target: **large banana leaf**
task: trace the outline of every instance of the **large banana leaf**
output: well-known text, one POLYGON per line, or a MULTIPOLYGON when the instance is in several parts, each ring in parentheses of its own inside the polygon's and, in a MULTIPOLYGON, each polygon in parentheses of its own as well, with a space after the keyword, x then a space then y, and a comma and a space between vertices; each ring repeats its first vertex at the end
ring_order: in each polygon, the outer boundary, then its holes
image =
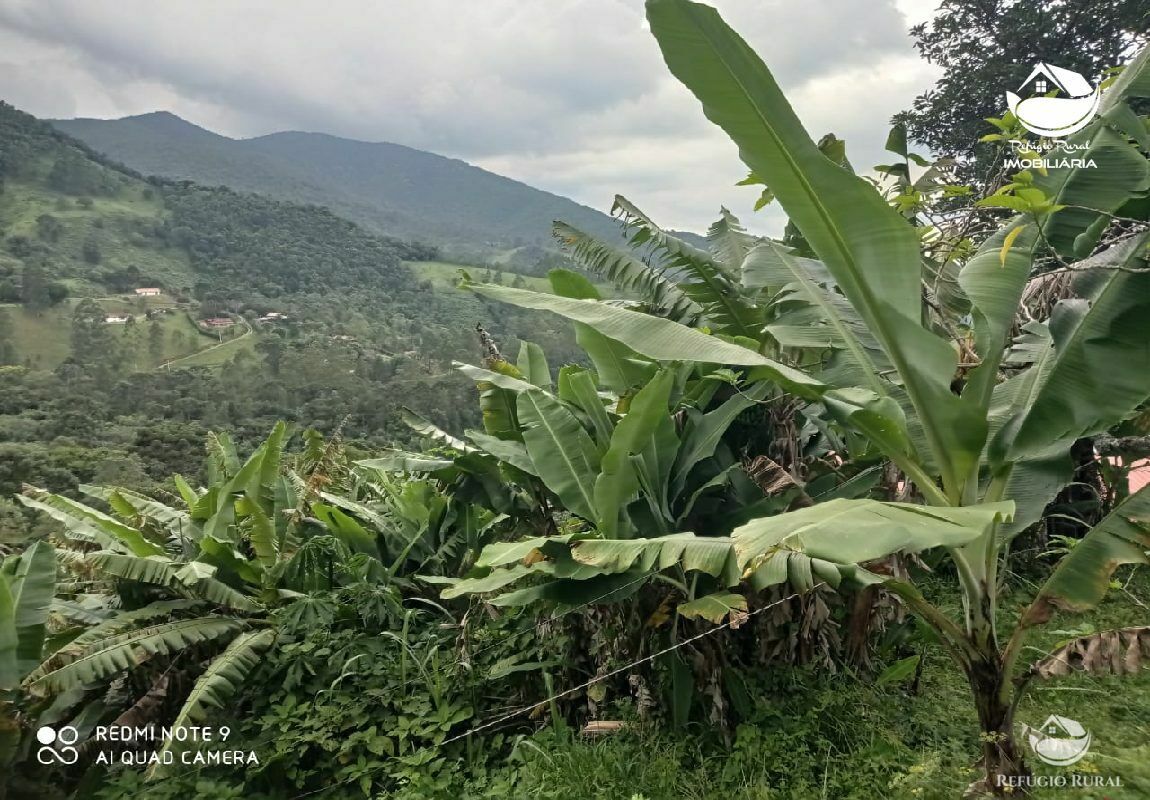
MULTIPOLYGON (((1 580, 6 584, 11 612, 10 620, 15 639, 14 664, 17 675, 25 674, 40 663, 47 622, 56 586, 56 561, 54 548, 46 540, 33 543, 20 556, 5 562, 1 580)), ((8 634, 0 632, 0 666, 8 659, 2 651, 8 634)), ((4 601, 0 598, 0 631, 6 627, 4 601)))
POLYGON ((220 617, 201 617, 159 624, 131 631, 103 639, 65 665, 45 672, 26 682, 29 689, 38 694, 61 693, 73 688, 98 681, 138 665, 157 655, 166 655, 205 642, 227 636, 242 629, 243 623, 239 620, 220 617))
POLYGON ((861 385, 879 395, 887 394, 888 386, 881 376, 890 372, 889 362, 857 313, 833 288, 833 280, 820 262, 799 257, 779 243, 769 240, 751 250, 743 265, 744 282, 750 285, 776 288, 793 286, 801 297, 817 310, 823 325, 818 326, 819 333, 827 339, 829 345, 842 351, 841 363, 834 376, 824 375, 832 385, 849 387, 861 385))
POLYGON ((463 453, 475 451, 474 447, 444 431, 422 416, 406 408, 400 408, 400 419, 412 430, 422 436, 463 453))
POLYGON ((165 554, 162 546, 149 540, 138 530, 83 504, 65 497, 37 490, 34 496, 18 494, 17 499, 26 506, 39 510, 64 525, 67 535, 106 547, 123 548, 137 556, 143 557, 165 554))
POLYGON ((684 0, 647 0, 647 17, 670 70, 698 98, 707 117, 732 138, 744 163, 769 186, 789 216, 833 274, 852 304, 865 316, 873 317, 879 310, 870 299, 881 298, 897 314, 916 321, 920 316, 920 274, 918 241, 913 230, 868 183, 829 160, 811 140, 766 66, 741 37, 727 26, 713 8, 684 0))
POLYGON ((254 610, 257 606, 250 598, 214 577, 214 568, 202 562, 180 563, 160 556, 138 557, 115 552, 98 551, 85 554, 84 560, 106 574, 125 579, 162 586, 191 599, 199 599, 237 610, 254 610))
POLYGON ((40 662, 48 615, 51 608, 56 585, 56 562, 54 549, 49 543, 41 541, 33 544, 20 555, 9 556, 0 567, 0 690, 12 689, 19 684, 21 678, 40 662))
POLYGON ((1082 611, 1095 607, 1108 592, 1111 575, 1120 564, 1150 564, 1147 552, 1150 547, 1150 486, 1146 486, 1128 497, 1081 539, 1060 562, 1023 615, 1020 625, 1027 626, 1039 624, 1049 619, 1054 610, 1082 611))
POLYGON ((536 388, 518 395, 517 412, 523 428, 523 439, 535 471, 543 481, 560 499, 568 510, 590 521, 595 521, 594 481, 599 469, 600 456, 590 437, 570 411, 552 396, 536 388))
POLYGON ((1078 438, 1099 433, 1131 414, 1150 394, 1150 273, 1129 271, 1145 268, 1150 234, 1143 234, 1113 247, 1084 263, 1092 268, 1080 275, 1074 285, 1078 298, 1059 302, 1050 319, 1051 352, 1030 369, 1041 369, 1025 398, 1031 400, 999 434, 1004 441, 991 452, 1006 452, 1011 460, 1063 451, 1078 438))
POLYGON ((675 435, 670 419, 670 395, 674 380, 674 373, 666 368, 632 398, 628 412, 615 427, 607 450, 602 459, 602 470, 595 480, 594 493, 598 527, 607 538, 614 538, 619 535, 620 513, 627 501, 639 487, 639 479, 630 457, 641 454, 655 437, 659 425, 670 426, 670 434, 675 435))
POLYGON ((956 500, 984 444, 985 416, 965 409, 950 389, 957 363, 957 353, 951 345, 922 326, 921 269, 918 238, 911 226, 865 181, 828 159, 811 140, 766 66, 742 39, 725 24, 713 8, 684 0, 647 0, 648 20, 670 69, 701 101, 705 115, 732 137, 745 164, 767 183, 789 216, 834 277, 837 284, 886 351, 914 405, 952 500, 956 500))
MULTIPOLYGON (((207 720, 213 709, 222 709, 239 688, 255 670, 259 663, 261 653, 271 645, 275 638, 275 630, 265 629, 242 633, 234 639, 222 653, 216 657, 196 682, 171 726, 175 730, 207 720)), ((164 754, 173 749, 181 749, 180 740, 174 736, 168 738, 159 752, 159 758, 148 771, 148 777, 156 776, 164 762, 164 754)))
POLYGON ((731 536, 739 565, 756 569, 759 559, 779 551, 796 551, 812 557, 839 564, 863 564, 899 551, 916 552, 939 546, 959 547, 981 537, 993 524, 1011 520, 1014 508, 1013 501, 961 507, 931 507, 914 504, 880 502, 869 499, 836 499, 807 508, 752 521, 736 529, 731 536))
POLYGON ((769 385, 760 383, 737 393, 717 408, 704 414, 692 409, 688 409, 688 421, 673 468, 671 496, 676 497, 683 491, 691 471, 697 464, 713 455, 723 435, 741 413, 763 399, 770 389, 769 385))
POLYGON ((601 335, 625 345, 643 356, 664 362, 691 361, 756 367, 795 393, 806 397, 815 396, 825 388, 822 383, 800 371, 763 356, 755 351, 665 319, 591 300, 580 300, 487 284, 476 284, 469 287, 478 293, 522 307, 548 311, 587 325, 601 335))
POLYGON ((571 548, 571 555, 578 562, 595 567, 607 573, 619 573, 637 570, 644 572, 667 569, 678 566, 687 571, 697 571, 720 579, 725 587, 738 583, 741 573, 735 557, 732 540, 727 537, 699 537, 689 533, 680 533, 651 539, 607 540, 592 539, 575 542, 571 548))

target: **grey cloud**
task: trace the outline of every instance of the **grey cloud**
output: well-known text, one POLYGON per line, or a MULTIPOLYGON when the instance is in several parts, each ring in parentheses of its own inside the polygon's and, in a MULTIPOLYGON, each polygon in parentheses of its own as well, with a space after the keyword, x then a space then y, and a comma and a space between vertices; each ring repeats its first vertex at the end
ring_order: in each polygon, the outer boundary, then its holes
MULTIPOLYGON (((383 3, 366 0, 250 0, 241 4, 224 0, 5 0, 0 12, 0 70, 0 92, 34 114, 120 116, 165 108, 227 135, 246 136, 294 128, 372 140, 392 141, 455 156, 601 208, 620 190, 673 226, 702 228, 723 202, 749 215, 755 192, 731 186, 744 172, 730 143, 702 117, 693 98, 668 75, 636 0, 483 0, 404 0, 383 3)), ((721 12, 765 58, 815 135, 832 128, 849 136, 857 153, 878 155, 889 114, 905 106, 932 76, 916 61, 905 32, 908 23, 892 1, 859 3, 855 0, 718 0, 721 12), (866 103, 850 94, 868 91, 866 103)), ((767 213, 753 227, 774 228, 777 218, 767 213)))

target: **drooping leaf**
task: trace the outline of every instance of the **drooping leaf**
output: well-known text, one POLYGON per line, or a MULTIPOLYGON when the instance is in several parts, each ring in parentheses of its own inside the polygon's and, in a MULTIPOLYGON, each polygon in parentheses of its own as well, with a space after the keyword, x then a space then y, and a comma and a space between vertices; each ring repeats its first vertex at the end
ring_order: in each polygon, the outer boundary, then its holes
POLYGON ((676 565, 687 571, 698 571, 718 578, 727 586, 736 585, 740 576, 732 540, 726 537, 699 537, 689 533, 646 539, 612 540, 589 539, 576 542, 571 546, 571 555, 577 562, 595 567, 609 574, 637 570, 646 572, 668 569, 676 565))
MULTIPOLYGON (((693 324, 704 310, 696 303, 685 295, 675 283, 628 251, 613 247, 565 223, 555 222, 553 229, 554 235, 570 251, 573 258, 586 269, 610 281, 619 288, 635 292, 661 316, 686 324, 693 324)), ((576 293, 555 291, 562 296, 599 299, 598 292, 591 294, 584 291, 576 293)))
POLYGON ((517 563, 508 568, 492 570, 485 575, 461 579, 444 589, 441 593, 442 599, 453 599, 468 594, 484 594, 498 591, 523 578, 540 572, 540 564, 526 565, 517 563))
MULTIPOLYGON (((261 654, 273 643, 276 634, 273 629, 243 632, 230 642, 224 652, 215 657, 203 674, 199 677, 174 720, 171 727, 174 731, 208 720, 214 710, 223 709, 236 692, 254 672, 259 663, 261 654)), ((165 753, 183 748, 181 740, 177 735, 167 738, 157 754, 158 758, 147 771, 147 776, 151 778, 160 773, 165 762, 165 753)))
POLYGON ((413 453, 396 450, 390 450, 380 457, 373 459, 366 459, 354 462, 357 466, 391 472, 410 472, 414 473, 433 472, 452 467, 455 463, 453 460, 419 453, 413 453))
POLYGON ((66 531, 87 541, 107 546, 121 547, 138 556, 163 555, 164 550, 162 546, 145 538, 141 531, 83 504, 65 497, 37 490, 34 495, 24 494, 16 496, 18 500, 26 506, 42 511, 65 526, 66 531))
POLYGON ((553 397, 539 390, 533 390, 519 394, 517 410, 523 428, 523 439, 535 470, 546 485, 561 499, 568 510, 590 521, 595 521, 594 482, 599 466, 599 454, 589 436, 571 412, 553 397))
POLYGON ((1022 617, 1021 626, 1040 624, 1048 619, 1055 610, 1082 611, 1095 607, 1109 590, 1110 577, 1118 566, 1130 563, 1141 564, 1150 563, 1147 551, 1150 547, 1150 485, 1129 496, 1086 534, 1058 564, 1022 617))
POLYGON ((523 307, 549 311, 587 325, 603 336, 623 344, 644 356, 659 361, 690 361, 759 367, 776 380, 798 394, 809 396, 822 388, 822 384, 804 373, 765 357, 752 350, 667 320, 600 302, 565 298, 494 285, 477 284, 470 288, 478 293, 523 307))
POLYGON ((467 430, 464 435, 473 441, 480 449, 501 461, 511 465, 527 474, 539 476, 525 446, 522 442, 503 439, 473 430, 467 430))
POLYGON ((400 415, 403 422, 414 431, 422 436, 445 445, 461 452, 471 452, 475 449, 463 441, 442 430, 428 420, 416 413, 406 408, 401 408, 400 415))
POLYGON ((1143 626, 1104 631, 1076 638, 1055 650, 1032 665, 1029 674, 1045 679, 1085 673, 1098 676, 1116 675, 1135 676, 1144 668, 1150 667, 1150 627, 1143 626))
POLYGON ((991 525, 1011 519, 1014 507, 1013 501, 960 507, 939 507, 861 499, 855 500, 837 499, 810 507, 752 521, 736 529, 731 536, 740 566, 755 568, 755 560, 781 550, 797 552, 838 564, 862 564, 900 551, 917 552, 938 546, 959 547, 983 535, 991 525))
POLYGON ((701 618, 716 624, 721 623, 729 617, 734 625, 740 620, 746 618, 748 606, 746 598, 742 595, 726 592, 713 593, 679 605, 677 609, 678 614, 686 618, 701 618))
POLYGON ((239 610, 252 610, 257 606, 250 598, 208 573, 187 571, 188 566, 199 562, 180 563, 162 556, 138 557, 112 552, 98 551, 85 555, 85 560, 94 567, 110 575, 126 579, 165 587, 185 597, 205 600, 223 606, 239 610))
POLYGON ((157 655, 168 654, 194 645, 224 637, 242 629, 243 623, 236 619, 220 617, 201 617, 160 624, 130 631, 103 639, 65 665, 46 672, 25 684, 30 690, 38 694, 63 692, 77 686, 98 681, 133 667, 157 655))

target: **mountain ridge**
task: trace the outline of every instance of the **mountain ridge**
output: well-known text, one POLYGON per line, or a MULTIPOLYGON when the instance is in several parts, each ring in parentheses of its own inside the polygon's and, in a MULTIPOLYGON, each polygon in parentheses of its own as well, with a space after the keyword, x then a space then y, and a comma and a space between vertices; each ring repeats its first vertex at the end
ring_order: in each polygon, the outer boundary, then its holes
POLYGON ((609 215, 562 196, 451 157, 392 142, 367 142, 323 132, 283 131, 238 140, 212 131, 165 110, 111 120, 87 118, 49 121, 54 127, 86 143, 91 148, 141 173, 271 195, 279 199, 322 205, 376 232, 443 245, 492 251, 527 245, 548 245, 552 220, 560 219, 602 237, 619 237, 619 225, 609 215))

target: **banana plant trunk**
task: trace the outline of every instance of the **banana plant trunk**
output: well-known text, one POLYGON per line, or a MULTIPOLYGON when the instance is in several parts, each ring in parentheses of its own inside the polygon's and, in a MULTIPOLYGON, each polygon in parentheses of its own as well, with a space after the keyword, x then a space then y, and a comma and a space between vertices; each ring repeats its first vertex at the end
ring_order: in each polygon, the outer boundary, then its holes
POLYGON ((968 671, 968 678, 975 700, 979 719, 984 775, 980 789, 982 794, 993 796, 1018 796, 1025 793, 1021 779, 1030 774, 1015 736, 1014 709, 1010 699, 1008 681, 997 653, 983 660, 972 663, 968 671))

